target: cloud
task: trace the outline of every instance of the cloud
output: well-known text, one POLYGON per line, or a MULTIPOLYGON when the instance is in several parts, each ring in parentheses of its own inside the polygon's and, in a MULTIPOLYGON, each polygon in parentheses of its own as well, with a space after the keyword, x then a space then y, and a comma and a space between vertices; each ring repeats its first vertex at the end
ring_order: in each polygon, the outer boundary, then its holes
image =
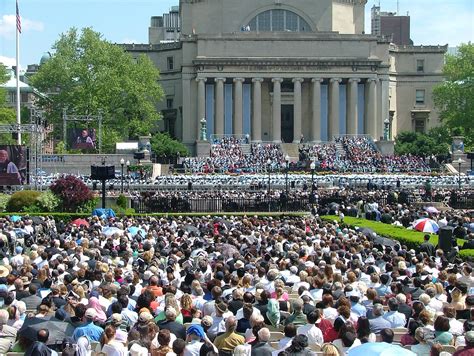
MULTIPOLYGON (((16 24, 16 15, 3 15, 0 19, 0 38, 11 39, 15 38, 16 24)), ((34 31, 41 32, 44 30, 44 25, 42 22, 30 20, 22 17, 21 22, 22 32, 34 31)))
MULTIPOLYGON (((11 57, 1 56, 0 54, 0 63, 1 63, 7 67, 7 68, 11 68, 11 67, 16 65, 16 59, 11 57)), ((21 70, 21 65, 20 68, 21 70)))

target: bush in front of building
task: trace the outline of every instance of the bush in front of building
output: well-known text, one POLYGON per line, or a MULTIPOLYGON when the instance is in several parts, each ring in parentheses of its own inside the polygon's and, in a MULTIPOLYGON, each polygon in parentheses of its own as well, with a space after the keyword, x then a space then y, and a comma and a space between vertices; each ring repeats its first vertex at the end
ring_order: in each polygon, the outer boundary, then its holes
POLYGON ((36 191, 24 190, 25 191, 20 191, 13 194, 9 199, 6 205, 6 212, 21 212, 28 211, 31 207, 36 206, 37 201, 41 193, 36 191))

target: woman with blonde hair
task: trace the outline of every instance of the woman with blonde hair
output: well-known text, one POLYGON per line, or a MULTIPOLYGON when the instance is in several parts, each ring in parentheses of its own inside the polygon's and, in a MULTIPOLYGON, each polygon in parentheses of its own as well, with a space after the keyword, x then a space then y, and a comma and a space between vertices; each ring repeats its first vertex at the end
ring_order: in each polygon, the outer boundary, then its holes
POLYGON ((73 292, 77 294, 80 298, 80 303, 86 305, 90 304, 89 303, 89 301, 86 297, 84 287, 81 285, 77 285, 73 288, 73 292))
POLYGON ((192 311, 193 301, 190 295, 188 294, 183 294, 183 295, 180 300, 181 309, 181 313, 183 317, 183 321, 184 323, 191 322, 192 320, 192 311))
POLYGON ((323 356, 341 356, 341 355, 337 347, 334 345, 330 343, 326 343, 321 346, 321 349, 323 356))

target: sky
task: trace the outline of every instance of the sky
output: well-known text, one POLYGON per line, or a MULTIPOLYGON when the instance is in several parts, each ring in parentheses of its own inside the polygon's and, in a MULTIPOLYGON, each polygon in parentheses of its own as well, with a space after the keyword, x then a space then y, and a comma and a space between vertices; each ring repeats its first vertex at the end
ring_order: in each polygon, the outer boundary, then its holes
MULTIPOLYGON (((171 6, 178 5, 179 0, 19 0, 19 7, 22 20, 22 32, 20 42, 20 66, 25 69, 28 64, 39 63, 41 56, 50 49, 61 33, 65 32, 72 27, 80 28, 91 27, 102 34, 108 41, 120 43, 148 43, 148 28, 151 16, 158 16, 168 11, 171 6)), ((454 47, 469 41, 474 42, 474 0, 399 0, 400 15, 408 12, 411 17, 411 37, 415 44, 431 45, 444 44, 454 47)), ((0 0, 0 61, 8 66, 15 65, 15 0, 0 0)), ((397 11, 397 0, 380 0, 382 11, 397 11)), ((366 33, 370 33, 370 8, 379 1, 369 0, 366 6, 366 33)))

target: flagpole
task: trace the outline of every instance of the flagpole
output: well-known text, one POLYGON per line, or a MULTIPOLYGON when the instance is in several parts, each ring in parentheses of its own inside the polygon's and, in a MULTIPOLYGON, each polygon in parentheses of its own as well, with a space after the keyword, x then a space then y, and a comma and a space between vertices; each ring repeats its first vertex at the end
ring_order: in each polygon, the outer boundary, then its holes
MULTIPOLYGON (((20 51, 19 47, 20 39, 20 31, 18 23, 19 16, 18 5, 18 0, 16 2, 16 17, 17 22, 16 29, 16 95, 17 99, 16 104, 17 104, 16 111, 17 125, 20 125, 21 125, 21 117, 20 106, 21 100, 19 80, 20 75, 19 66, 19 61, 20 51)), ((18 126, 17 137, 17 145, 21 145, 22 141, 21 140, 21 134, 20 127, 18 126)))

